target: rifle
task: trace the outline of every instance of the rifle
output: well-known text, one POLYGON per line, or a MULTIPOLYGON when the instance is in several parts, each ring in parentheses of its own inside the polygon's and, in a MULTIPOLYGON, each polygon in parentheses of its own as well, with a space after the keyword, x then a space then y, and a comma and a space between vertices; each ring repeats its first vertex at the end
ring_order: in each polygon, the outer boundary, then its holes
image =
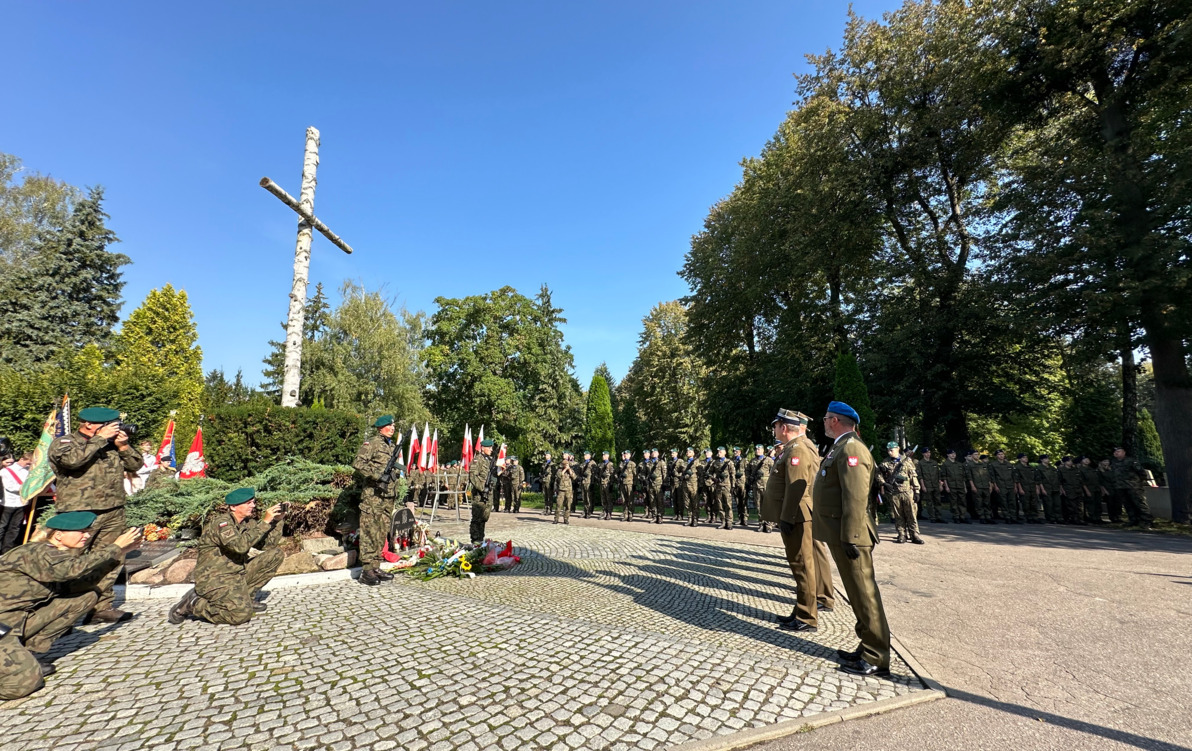
MULTIPOLYGON (((901 453, 894 466, 894 471, 890 478, 891 481, 895 481, 901 466, 908 454, 905 453, 901 453)), ((892 484, 888 481, 883 483, 889 490, 892 495, 897 489, 897 484, 890 485, 892 484)), ((913 455, 918 448, 917 444, 910 453, 913 455)))
POLYGON ((382 496, 388 494, 389 489, 394 480, 395 469, 399 471, 405 471, 405 465, 397 462, 399 451, 403 436, 399 434, 394 440, 393 450, 384 470, 381 475, 378 482, 378 488, 379 492, 382 496))

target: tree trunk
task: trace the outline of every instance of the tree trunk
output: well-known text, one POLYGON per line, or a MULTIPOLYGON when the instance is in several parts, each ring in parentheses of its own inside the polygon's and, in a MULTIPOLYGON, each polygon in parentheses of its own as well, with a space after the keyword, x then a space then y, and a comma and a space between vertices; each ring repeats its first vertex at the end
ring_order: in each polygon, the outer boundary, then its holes
MULTIPOLYGON (((299 218, 298 230, 293 270, 293 280, 288 317, 281 405, 285 407, 296 407, 299 403, 299 395, 306 295, 309 273, 312 226, 305 218, 299 218)), ((313 215, 313 208, 318 160, 319 132, 315 127, 309 127, 306 132, 306 139, 300 198, 299 203, 307 213, 313 215)))
POLYGON ((1185 347, 1181 339, 1166 332, 1152 335, 1148 329, 1148 342, 1152 358, 1156 390, 1155 421, 1162 445, 1171 499, 1173 520, 1180 523, 1188 523, 1192 488, 1192 376, 1188 370, 1185 347))
POLYGON ((1138 396, 1138 387, 1137 382, 1138 372, 1133 349, 1128 336, 1123 338, 1124 342, 1120 349, 1122 380, 1122 444, 1129 456, 1137 456, 1138 396))

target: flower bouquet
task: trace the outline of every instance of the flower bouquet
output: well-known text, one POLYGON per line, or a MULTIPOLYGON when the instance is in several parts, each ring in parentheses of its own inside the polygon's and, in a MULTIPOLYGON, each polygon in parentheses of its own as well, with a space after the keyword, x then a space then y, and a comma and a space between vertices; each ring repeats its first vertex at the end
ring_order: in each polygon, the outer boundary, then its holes
POLYGON ((398 561, 395 568, 406 569, 411 576, 426 581, 445 576, 454 576, 458 578, 474 578, 477 574, 505 570, 520 562, 520 558, 512 554, 512 540, 503 545, 491 540, 478 544, 463 543, 447 538, 437 537, 414 553, 398 561))

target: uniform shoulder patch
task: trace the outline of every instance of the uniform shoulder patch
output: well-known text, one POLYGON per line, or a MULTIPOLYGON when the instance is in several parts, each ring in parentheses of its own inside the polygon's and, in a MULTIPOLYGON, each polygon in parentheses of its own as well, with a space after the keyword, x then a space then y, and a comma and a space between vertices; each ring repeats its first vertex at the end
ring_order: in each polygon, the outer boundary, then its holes
POLYGON ((221 528, 228 526, 229 522, 225 521, 224 522, 220 522, 218 526, 221 528))
POLYGON ((793 466, 799 466, 800 462, 800 458, 796 456, 795 457, 791 457, 790 464, 793 466))
POLYGON ((859 457, 855 456, 849 456, 847 460, 848 466, 853 467, 858 466, 859 461, 859 457))

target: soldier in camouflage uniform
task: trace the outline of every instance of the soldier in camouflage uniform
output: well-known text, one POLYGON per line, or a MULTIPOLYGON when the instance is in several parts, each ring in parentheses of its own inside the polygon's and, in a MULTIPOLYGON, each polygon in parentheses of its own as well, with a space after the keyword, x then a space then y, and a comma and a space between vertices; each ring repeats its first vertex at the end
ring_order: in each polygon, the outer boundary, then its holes
POLYGON ((995 459, 987 464, 991 479, 992 485, 993 498, 996 502, 997 512, 1006 524, 1017 523, 1017 504, 1014 486, 1013 471, 1014 465, 1007 461, 1005 449, 1000 449, 995 452, 995 459))
POLYGON ((908 539, 915 544, 924 544, 919 534, 916 506, 913 495, 919 482, 914 462, 900 456, 900 448, 897 442, 888 442, 887 447, 888 458, 877 467, 877 474, 882 493, 890 507, 897 531, 896 543, 905 543, 908 539))
POLYGON ((1145 497, 1146 473, 1140 462, 1132 457, 1127 456, 1125 448, 1115 447, 1111 464, 1111 472, 1114 488, 1114 495, 1119 506, 1125 509, 1131 526, 1138 526, 1149 530, 1154 522, 1145 497))
POLYGON ((1083 520, 1084 504, 1084 499, 1086 492, 1080 470, 1072 456, 1064 456, 1058 469, 1060 477, 1061 491, 1062 517, 1065 523, 1081 525, 1088 524, 1083 520))
POLYGON ((680 457, 678 449, 671 449, 667 470, 666 483, 666 489, 669 494, 670 502, 673 508, 674 520, 679 521, 685 521, 685 509, 683 501, 683 484, 682 473, 686 466, 686 458, 680 457))
POLYGON ((1035 469, 1030 465, 1028 455, 1020 452, 1012 469, 1012 477, 1015 491, 1021 504, 1021 514, 1026 523, 1038 523, 1038 500, 1037 485, 1035 469))
POLYGON ((1047 523, 1055 524, 1062 522, 1061 509, 1061 484, 1057 469, 1050 464, 1050 456, 1045 454, 1040 456, 1040 461, 1035 470, 1036 474, 1035 479, 1037 491, 1043 502, 1043 510, 1044 518, 1047 523))
POLYGON ((930 448, 926 448, 921 452, 922 457, 916 464, 919 482, 920 503, 924 513, 924 518, 928 519, 934 523, 942 523, 940 500, 942 484, 939 464, 932 460, 932 453, 930 448))
POLYGON ((1098 462, 1097 472, 1099 481, 1101 497, 1106 504, 1110 523, 1119 523, 1121 519, 1121 507, 1114 495, 1114 482, 1110 459, 1103 459, 1098 462))
MULTIPOLYGON (((120 415, 116 410, 100 407, 90 407, 79 411, 80 425, 74 433, 53 440, 48 453, 48 459, 56 477, 56 511, 92 511, 97 518, 91 529, 90 547, 105 547, 125 531, 125 472, 135 472, 143 466, 143 458, 139 451, 130 445, 128 436, 120 430, 120 415)), ((118 567, 106 575, 98 584, 99 598, 88 619, 100 622, 118 622, 130 619, 132 614, 113 608, 113 587, 120 571, 118 567)))
POLYGON ((611 460, 609 451, 602 451, 602 462, 596 466, 596 477, 599 483, 602 509, 602 520, 611 520, 616 493, 617 469, 616 463, 611 460))
POLYGON ((977 451, 970 449, 964 467, 966 484, 974 496, 974 504, 978 515, 982 524, 993 524, 990 498, 992 485, 988 466, 981 462, 977 451))
POLYGON ((595 479, 597 463, 592 458, 591 451, 584 450, 583 461, 576 469, 577 473, 577 483, 583 508, 583 518, 587 519, 593 516, 595 499, 592 490, 593 480, 595 479))
POLYGON ((524 469, 519 463, 518 456, 511 456, 509 460, 510 464, 502 474, 502 482, 505 489, 506 503, 505 512, 520 513, 520 506, 522 489, 525 479, 524 469))
MULTIPOLYGON (((760 512, 761 504, 769 478, 774 466, 774 460, 766 454, 764 448, 761 444, 756 444, 755 449, 755 454, 752 460, 747 466, 747 490, 752 496, 754 505, 760 512)), ((773 523, 763 518, 760 523, 760 532, 771 533, 773 523)))
MULTIPOLYGON (((485 541, 485 526, 490 517, 490 488, 488 481, 495 460, 492 456, 493 440, 486 439, 480 443, 479 451, 474 457, 468 475, 472 495, 471 518, 469 529, 471 542, 477 544, 485 541)), ((498 467, 496 479, 493 484, 500 481, 503 468, 498 467)))
POLYGON ((0 702, 30 695, 44 686, 44 677, 54 673, 55 669, 46 656, 55 640, 67 632, 79 617, 91 610, 100 597, 95 584, 112 571, 121 569, 126 552, 136 546, 141 537, 138 529, 126 529, 110 544, 92 547, 84 553, 89 541, 89 528, 97 518, 93 512, 77 511, 57 514, 47 522, 48 538, 16 547, 0 557, 0 702))
POLYGON ((240 625, 248 622, 254 615, 267 609, 265 603, 255 601, 255 595, 274 575, 285 558, 280 546, 283 528, 283 509, 279 504, 269 508, 260 521, 252 519, 255 509, 255 488, 238 488, 225 496, 226 511, 211 515, 205 524, 197 545, 198 555, 194 571, 195 585, 169 610, 168 621, 176 626, 192 615, 213 624, 240 625), (248 555, 253 547, 263 551, 253 558, 248 555))
POLYGON ((650 469, 647 479, 647 497, 652 510, 655 524, 662 524, 665 506, 664 484, 668 465, 660 458, 658 449, 652 449, 650 469))
POLYGON ((715 466, 714 453, 711 448, 705 448, 704 453, 704 459, 701 466, 700 485, 701 507, 706 510, 709 522, 715 524, 719 521, 717 503, 715 499, 716 481, 714 472, 715 466))
POLYGON ((1084 501, 1085 506, 1084 511, 1085 521, 1098 525, 1103 523, 1101 510, 1102 504, 1102 494, 1098 474, 1089 457, 1082 456, 1077 460, 1077 464, 1082 482, 1087 491, 1084 501))
POLYGON ((749 513, 747 505, 746 480, 746 470, 749 464, 744 461, 740 447, 734 446, 732 460, 734 467, 734 482, 732 495, 739 525, 749 528, 749 513))
POLYGON ((965 467, 956 462, 956 450, 948 449, 946 454, 947 458, 940 468, 944 490, 947 494, 952 516, 952 523, 969 523, 966 500, 966 488, 965 467))
POLYGON ((618 470, 618 480, 619 492, 624 506, 623 521, 632 521, 634 507, 633 500, 633 494, 635 475, 638 466, 631 460, 632 452, 626 449, 622 454, 622 461, 618 470))
MULTIPOLYGON (((362 480, 359 529, 359 562, 362 568, 359 580, 361 584, 374 585, 383 580, 391 580, 393 575, 380 570, 381 552, 391 526, 400 472, 406 468, 395 460, 388 486, 381 488, 382 476, 398 449, 398 443, 394 441, 395 424, 392 415, 383 415, 373 423, 379 432, 365 441, 358 452, 352 465, 362 480)), ((415 472, 416 476, 425 488, 431 480, 426 472, 415 472)), ((406 507, 413 513, 416 505, 411 500, 406 507)))
POLYGON ((550 515, 553 511, 553 504, 556 491, 556 481, 555 476, 557 469, 557 465, 553 462, 551 452, 544 452, 543 464, 541 474, 541 481, 544 503, 544 514, 550 515))
POLYGON ((734 464, 727 456, 726 447, 717 447, 717 457, 710 472, 715 480, 713 505, 721 516, 721 529, 733 530, 732 492, 735 484, 734 464))
POLYGON ((557 490, 554 518, 554 524, 558 524, 562 513, 563 523, 569 525, 570 516, 574 494, 574 481, 577 475, 576 468, 572 465, 571 454, 564 452, 561 462, 556 472, 557 490))

